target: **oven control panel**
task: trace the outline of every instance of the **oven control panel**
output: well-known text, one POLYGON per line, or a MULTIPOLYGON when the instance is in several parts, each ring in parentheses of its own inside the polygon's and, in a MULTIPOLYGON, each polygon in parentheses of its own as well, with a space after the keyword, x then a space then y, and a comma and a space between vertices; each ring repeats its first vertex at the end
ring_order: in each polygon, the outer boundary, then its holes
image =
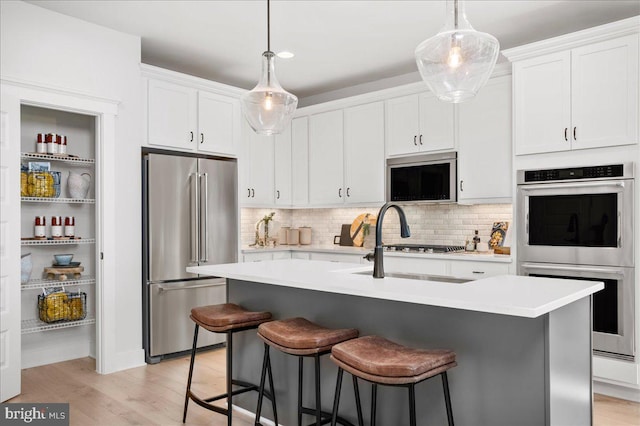
POLYGON ((608 178, 623 177, 624 173, 624 168, 622 164, 599 166, 587 167, 581 167, 557 169, 535 170, 528 170, 524 172, 524 183, 551 181, 608 178))

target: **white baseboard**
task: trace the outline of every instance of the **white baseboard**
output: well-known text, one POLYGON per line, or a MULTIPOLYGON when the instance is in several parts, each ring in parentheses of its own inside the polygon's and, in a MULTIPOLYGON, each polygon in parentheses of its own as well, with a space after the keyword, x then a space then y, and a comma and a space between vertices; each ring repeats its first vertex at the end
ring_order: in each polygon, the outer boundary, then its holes
MULTIPOLYGON (((233 409, 234 415, 238 415, 252 422, 255 420, 255 413, 243 408, 236 405, 232 405, 233 409)), ((260 420, 260 424, 264 426, 276 426, 272 420, 265 418, 261 416, 260 420)))
POLYGON ((598 380, 594 380, 593 385, 594 394, 595 393, 601 394, 612 397, 636 402, 640 402, 640 388, 636 387, 622 385, 618 384, 610 383, 598 380))
POLYGON ((80 342, 76 343, 40 348, 23 348, 21 355, 21 368, 24 369, 81 358, 90 356, 90 346, 89 342, 80 342))
POLYGON ((123 352, 119 352, 116 354, 115 365, 115 371, 120 371, 128 369, 142 366, 146 365, 145 360, 145 356, 144 349, 137 349, 131 351, 123 352))

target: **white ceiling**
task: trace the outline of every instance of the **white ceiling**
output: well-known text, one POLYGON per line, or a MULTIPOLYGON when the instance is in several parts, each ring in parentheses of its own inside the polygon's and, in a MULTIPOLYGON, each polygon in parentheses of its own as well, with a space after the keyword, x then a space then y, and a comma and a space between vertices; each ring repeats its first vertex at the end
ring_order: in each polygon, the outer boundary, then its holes
MULTIPOLYGON (((276 61, 276 75, 285 89, 303 98, 360 84, 417 72, 412 52, 419 43, 437 33, 444 22, 445 1, 401 1, 271 0, 271 46, 273 51, 290 50, 296 54, 294 59, 276 61)), ((142 62, 251 90, 257 82, 261 64, 261 54, 266 48, 266 0, 234 1, 166 1, 34 0, 29 3, 123 32, 140 36, 142 40, 142 62)), ((475 29, 493 34, 504 49, 622 19, 640 14, 640 0, 583 1, 519 0, 485 1, 471 0, 466 2, 467 17, 475 29)))

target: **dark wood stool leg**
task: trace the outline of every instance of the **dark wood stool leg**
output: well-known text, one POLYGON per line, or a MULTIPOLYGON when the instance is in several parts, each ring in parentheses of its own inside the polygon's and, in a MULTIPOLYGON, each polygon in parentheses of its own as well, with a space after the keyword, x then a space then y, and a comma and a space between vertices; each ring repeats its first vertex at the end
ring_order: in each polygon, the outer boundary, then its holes
POLYGON ((233 332, 227 332, 226 335, 227 339, 226 346, 226 356, 227 360, 226 373, 227 404, 227 422, 228 426, 232 426, 232 414, 233 410, 232 405, 232 398, 233 394, 232 383, 233 373, 232 375, 233 367, 232 363, 233 355, 233 332))
POLYGON ((448 382, 447 373, 446 371, 441 374, 442 380, 445 399, 447 415, 448 423, 449 426, 454 426, 454 423, 452 410, 450 396, 448 382))
POLYGON ((322 426, 321 398, 320 375, 320 357, 317 353, 314 358, 315 358, 315 390, 316 394, 315 398, 316 402, 316 426, 322 426))
POLYGON ((197 340, 199 328, 198 324, 195 325, 193 343, 191 354, 190 365, 187 386, 186 390, 184 407, 183 418, 182 422, 185 423, 186 419, 188 404, 190 396, 190 387, 191 387, 194 363, 197 346, 197 340))
POLYGON ((354 392, 356 403, 357 412, 358 420, 358 425, 360 426, 364 426, 364 424, 362 412, 362 408, 360 398, 359 390, 358 381, 356 376, 352 376, 353 382, 354 392))
POLYGON ((338 413, 340 395, 343 375, 343 369, 339 367, 338 372, 336 383, 336 387, 334 397, 333 411, 332 412, 331 426, 336 426, 336 424, 338 413))
POLYGON ((376 411, 377 389, 377 384, 373 382, 372 386, 371 409, 371 426, 375 426, 376 422, 376 411))
POLYGON ((302 410, 303 404, 302 400, 303 378, 303 364, 304 358, 301 356, 298 357, 299 363, 298 361, 299 366, 298 371, 299 369, 298 376, 298 412, 297 410, 298 418, 298 426, 302 426, 302 410))
MULTIPOLYGON (((255 421, 256 426, 260 425, 260 419, 263 399, 267 368, 269 361, 269 347, 265 342, 264 347, 263 363, 262 367, 260 383, 257 405, 255 421)), ((272 395, 274 398, 275 400, 275 395, 272 395)))
POLYGON ((410 426, 416 426, 416 417, 415 396, 415 383, 414 385, 413 383, 409 385, 409 394, 410 416, 410 426))

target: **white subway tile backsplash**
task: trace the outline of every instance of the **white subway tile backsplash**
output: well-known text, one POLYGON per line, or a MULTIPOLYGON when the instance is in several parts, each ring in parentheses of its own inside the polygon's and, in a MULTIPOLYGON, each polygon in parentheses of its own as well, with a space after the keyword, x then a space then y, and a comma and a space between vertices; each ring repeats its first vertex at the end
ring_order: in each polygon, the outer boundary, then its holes
MULTIPOLYGON (((493 222, 506 221, 512 224, 512 204, 462 205, 446 204, 448 205, 408 205, 403 207, 413 235, 404 241, 400 237, 399 219, 394 209, 388 210, 384 220, 383 237, 386 244, 401 242, 454 245, 462 245, 464 241, 473 237, 474 230, 478 230, 482 242, 488 241, 493 222)), ((293 227, 310 226, 312 230, 312 244, 333 244, 333 237, 340 234, 342 224, 350 224, 359 215, 363 213, 377 214, 379 207, 366 208, 360 207, 357 208, 321 209, 258 209, 242 208, 241 213, 241 244, 245 246, 254 243, 256 223, 271 212, 275 212, 274 219, 279 225, 293 227)))

